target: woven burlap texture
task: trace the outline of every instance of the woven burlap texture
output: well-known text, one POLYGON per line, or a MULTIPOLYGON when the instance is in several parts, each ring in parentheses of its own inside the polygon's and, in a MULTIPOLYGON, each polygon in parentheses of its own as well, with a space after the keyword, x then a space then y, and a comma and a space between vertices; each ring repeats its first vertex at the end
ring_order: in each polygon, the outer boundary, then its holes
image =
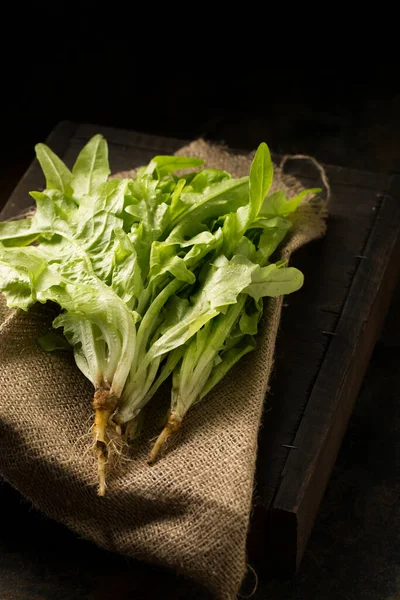
MULTIPOLYGON (((258 339, 258 349, 244 358, 204 401, 192 409, 168 452, 151 468, 146 463, 150 438, 158 432, 159 423, 157 413, 149 412, 147 430, 128 460, 123 461, 109 478, 106 498, 97 497, 95 458, 89 450, 89 430, 92 416, 91 401, 93 390, 68 353, 44 353, 36 340, 47 331, 55 314, 51 306, 36 306, 28 313, 7 310, 3 297, 0 303, 0 474, 39 509, 84 537, 109 550, 168 566, 200 582, 212 590, 216 598, 234 599, 246 571, 246 540, 251 510, 259 424, 271 369, 282 304, 282 298, 268 301, 258 339)), ((248 174, 253 155, 230 154, 226 149, 198 140, 178 151, 179 154, 203 157, 208 166, 225 169, 237 177, 248 174)), ((282 252, 287 259, 297 247, 325 234, 325 210, 315 199, 301 207, 290 238, 282 252)), ((300 183, 276 169, 273 188, 286 190, 290 196, 301 189, 300 183)))

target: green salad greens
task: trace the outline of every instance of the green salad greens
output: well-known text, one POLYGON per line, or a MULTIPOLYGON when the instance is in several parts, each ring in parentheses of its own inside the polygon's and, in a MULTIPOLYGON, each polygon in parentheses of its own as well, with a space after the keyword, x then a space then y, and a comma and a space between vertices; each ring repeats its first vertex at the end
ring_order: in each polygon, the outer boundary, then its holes
MULTIPOLYGON (((234 178, 227 172, 203 167, 203 160, 176 156, 156 156, 131 179, 109 179, 108 145, 101 135, 95 135, 80 153, 71 171, 44 143, 36 145, 36 153, 46 180, 44 192, 30 192, 36 203, 36 212, 31 218, 0 223, 0 287, 9 305, 26 311, 35 303, 55 302, 62 309, 52 325, 61 331, 73 350, 77 366, 94 385, 95 434, 99 476, 99 494, 104 496, 110 427, 114 426, 120 435, 132 437, 142 410, 161 384, 172 375, 172 394, 168 422, 153 448, 149 461, 153 462, 166 439, 178 428, 190 407, 204 398, 241 357, 256 347, 255 337, 263 308, 263 297, 289 294, 299 289, 304 281, 301 272, 271 258, 292 225, 290 217, 306 194, 315 193, 320 190, 307 190, 289 201, 281 191, 268 195, 273 176, 273 168, 268 147, 263 142, 258 148, 248 177, 234 178)), ((62 347, 66 343, 54 334, 41 339, 41 346, 50 350, 62 347)))

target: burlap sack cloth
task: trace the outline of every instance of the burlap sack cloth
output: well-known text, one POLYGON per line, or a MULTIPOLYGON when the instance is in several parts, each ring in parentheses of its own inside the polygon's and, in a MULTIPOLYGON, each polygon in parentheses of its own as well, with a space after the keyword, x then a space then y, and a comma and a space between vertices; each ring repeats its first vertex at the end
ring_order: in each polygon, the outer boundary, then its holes
MULTIPOLYGON (((36 306, 28 313, 8 310, 2 297, 0 308, 0 474, 38 508, 52 518, 63 523, 80 535, 109 550, 168 566, 200 582, 212 590, 217 598, 234 599, 246 571, 246 538, 251 510, 259 424, 271 368, 282 303, 282 299, 269 300, 258 339, 258 349, 245 357, 205 400, 190 411, 182 429, 163 457, 151 468, 146 463, 150 438, 157 434, 159 424, 156 413, 149 412, 147 429, 128 461, 124 460, 109 478, 106 498, 96 497, 96 461, 90 452, 88 432, 92 415, 91 405, 92 387, 76 367, 71 354, 62 352, 46 353, 37 345, 37 339, 46 332, 54 316, 50 306, 36 306)), ((290 238, 280 253, 287 258, 298 247, 325 233, 325 207, 315 199, 300 209, 290 238)), ((227 170, 237 177, 248 174, 252 156, 231 155, 223 149, 198 140, 177 153, 205 158, 208 166, 227 170)), ((273 189, 286 189, 291 196, 301 188, 300 184, 276 168, 273 189)))

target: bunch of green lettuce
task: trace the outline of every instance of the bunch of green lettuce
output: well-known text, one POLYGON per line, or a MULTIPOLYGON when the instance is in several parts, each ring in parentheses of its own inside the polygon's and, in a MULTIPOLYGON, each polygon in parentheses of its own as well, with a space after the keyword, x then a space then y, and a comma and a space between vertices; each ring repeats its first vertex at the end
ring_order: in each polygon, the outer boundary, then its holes
POLYGON ((95 135, 81 151, 71 171, 49 148, 42 144, 36 145, 36 153, 46 179, 45 191, 31 193, 37 205, 33 218, 0 223, 0 289, 6 297, 9 306, 27 310, 35 303, 55 302, 63 309, 52 325, 61 329, 74 351, 76 364, 94 386, 95 436, 99 468, 99 494, 104 495, 108 440, 107 428, 112 420, 122 432, 133 431, 139 413, 165 379, 173 372, 173 389, 170 420, 181 421, 190 406, 201 399, 245 353, 255 346, 254 337, 262 308, 262 297, 287 294, 300 288, 303 280, 301 273, 280 262, 270 264, 269 259, 290 227, 289 214, 295 210, 304 195, 289 200, 280 192, 267 196, 273 173, 268 147, 261 143, 254 159, 249 177, 234 179, 224 171, 209 169, 186 173, 203 165, 200 159, 158 155, 132 179, 109 179, 108 150, 102 135, 95 135))

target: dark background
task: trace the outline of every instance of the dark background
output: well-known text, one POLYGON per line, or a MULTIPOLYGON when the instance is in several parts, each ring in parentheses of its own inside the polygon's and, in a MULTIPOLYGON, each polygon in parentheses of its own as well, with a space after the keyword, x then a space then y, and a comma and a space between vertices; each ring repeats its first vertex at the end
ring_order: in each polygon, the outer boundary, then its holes
MULTIPOLYGON (((363 55, 328 61, 321 46, 310 55, 300 45, 291 61, 283 61, 266 47, 265 58, 256 67, 251 51, 240 55, 240 61, 228 54, 206 58, 197 50, 188 53, 192 63, 182 67, 180 54, 171 47, 152 49, 151 38, 145 45, 125 33, 122 14, 119 35, 109 36, 94 35, 92 28, 81 24, 70 38, 55 28, 39 38, 31 30, 19 58, 4 59, 3 72, 5 106, 1 119, 0 207, 34 157, 34 144, 44 140, 58 122, 65 119, 134 129, 140 131, 189 139, 201 135, 237 148, 251 149, 264 139, 275 153, 310 153, 323 162, 388 173, 400 170, 400 82, 397 56, 388 51, 372 61, 363 55)), ((298 577, 284 581, 260 579, 253 599, 372 600, 394 600, 400 597, 400 358, 399 287, 396 291, 382 336, 376 347, 298 577)), ((100 550, 90 554, 87 565, 79 566, 69 552, 74 542, 72 534, 29 509, 15 493, 0 487, 4 503, 0 537, 0 600, 72 600, 80 598, 103 600, 108 576, 100 550)), ((166 593, 151 575, 150 567, 125 564, 115 598, 155 598, 166 593)), ((187 587, 170 573, 165 580, 173 598, 187 597, 187 587)), ((249 577, 244 595, 251 591, 253 580, 249 577)))
MULTIPOLYGON (((242 48, 232 47, 224 49, 225 40, 215 49, 214 31, 209 31, 212 55, 202 48, 186 53, 164 47, 156 35, 144 41, 127 34, 123 27, 105 32, 83 21, 69 25, 63 14, 55 31, 36 37, 28 19, 24 22, 18 54, 8 47, 3 53, 3 100, 1 124, 2 176, 2 201, 8 195, 34 155, 34 144, 43 140, 60 120, 101 124, 187 139, 200 135, 226 143, 233 147, 253 148, 264 139, 276 153, 296 152, 313 153, 320 161, 376 171, 390 171, 400 166, 400 104, 399 51, 395 52, 389 47, 379 50, 379 42, 374 43, 372 56, 368 44, 359 47, 357 52, 331 55, 316 45, 290 44, 290 33, 275 46, 276 42, 242 48)), ((133 28, 146 27, 145 22, 133 28)))

